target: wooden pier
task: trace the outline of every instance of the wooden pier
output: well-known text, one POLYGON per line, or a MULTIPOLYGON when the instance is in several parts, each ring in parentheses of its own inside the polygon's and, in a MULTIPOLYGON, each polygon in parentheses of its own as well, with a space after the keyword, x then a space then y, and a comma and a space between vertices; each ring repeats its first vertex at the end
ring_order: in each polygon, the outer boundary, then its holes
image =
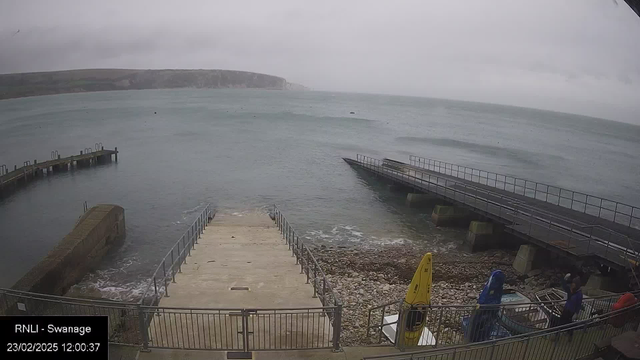
MULTIPOLYGON (((621 211, 622 205, 614 207, 619 211, 611 216, 604 216, 607 208, 590 205, 591 195, 586 195, 584 202, 579 201, 577 197, 571 196, 572 202, 568 207, 560 205, 565 190, 558 191, 558 200, 549 201, 550 191, 543 197, 528 193, 529 187, 525 184, 521 193, 506 190, 502 179, 485 184, 452 175, 389 159, 379 160, 360 155, 355 159, 344 158, 346 162, 355 167, 363 169, 391 182, 412 190, 409 192, 429 194, 450 204, 470 211, 489 221, 502 225, 505 231, 534 244, 563 255, 581 258, 591 258, 604 265, 619 269, 627 269, 640 263, 640 230, 638 226, 640 218, 639 208, 623 205, 629 208, 621 211)), ((518 189, 522 186, 507 181, 507 185, 512 184, 518 189)))
POLYGON ((75 167, 76 168, 88 167, 113 161, 114 158, 117 163, 118 157, 118 152, 117 147, 113 150, 104 149, 104 147, 100 147, 99 151, 90 148, 86 148, 78 154, 62 158, 56 151, 51 153, 51 160, 40 162, 36 159, 32 162, 26 160, 21 168, 14 164, 14 170, 10 171, 6 165, 0 165, 0 195, 5 195, 18 185, 55 172, 65 172, 75 167))

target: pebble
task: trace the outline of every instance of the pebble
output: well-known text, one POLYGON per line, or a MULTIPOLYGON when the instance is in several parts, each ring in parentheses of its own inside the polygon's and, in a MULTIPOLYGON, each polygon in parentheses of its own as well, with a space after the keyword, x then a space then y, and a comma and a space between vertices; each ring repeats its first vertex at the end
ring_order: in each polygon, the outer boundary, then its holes
POLYGON ((527 274, 527 276, 532 277, 539 275, 542 273, 542 270, 538 269, 536 269, 529 271, 527 274))

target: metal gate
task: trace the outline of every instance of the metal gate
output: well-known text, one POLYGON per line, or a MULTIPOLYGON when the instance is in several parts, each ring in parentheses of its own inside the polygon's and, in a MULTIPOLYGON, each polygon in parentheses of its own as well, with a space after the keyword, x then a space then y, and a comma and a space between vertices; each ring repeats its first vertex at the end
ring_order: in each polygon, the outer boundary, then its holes
POLYGON ((142 307, 147 332, 143 332, 143 342, 147 348, 168 348, 246 352, 258 350, 316 349, 339 347, 339 331, 334 331, 334 323, 337 307, 300 308, 290 309, 213 309, 142 307))

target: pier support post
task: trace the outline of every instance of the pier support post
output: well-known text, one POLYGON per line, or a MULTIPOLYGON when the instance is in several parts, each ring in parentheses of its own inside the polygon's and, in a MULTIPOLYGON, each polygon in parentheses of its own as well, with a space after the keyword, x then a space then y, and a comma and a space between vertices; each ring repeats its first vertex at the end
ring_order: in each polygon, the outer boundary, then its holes
POLYGON ((437 226, 459 226, 466 223, 469 217, 469 213, 467 209, 452 206, 436 205, 433 210, 432 215, 432 222, 437 226))
POLYGON ((115 147, 115 161, 118 162, 118 149, 119 148, 115 147))
POLYGON ((415 193, 408 193, 407 195, 406 202, 408 206, 413 208, 428 207, 434 205, 434 202, 439 201, 439 199, 429 194, 415 193))
POLYGON ((519 249, 518 253, 513 263, 513 266, 516 271, 521 274, 526 274, 538 266, 539 259, 538 252, 538 248, 532 245, 521 245, 519 249))
POLYGON ((471 221, 469 226, 469 230, 467 234, 466 241, 467 246, 471 249, 471 252, 475 252, 485 250, 489 248, 494 247, 497 241, 494 235, 494 227, 492 223, 486 222, 475 221, 471 221))

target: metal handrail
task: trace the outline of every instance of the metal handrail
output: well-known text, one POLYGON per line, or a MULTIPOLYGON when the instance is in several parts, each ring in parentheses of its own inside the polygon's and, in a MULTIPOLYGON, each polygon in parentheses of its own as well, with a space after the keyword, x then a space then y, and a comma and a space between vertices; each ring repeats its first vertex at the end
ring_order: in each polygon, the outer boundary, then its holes
POLYGON ((138 303, 142 305, 156 305, 162 296, 169 297, 168 287, 170 282, 175 282, 175 274, 181 271, 181 267, 182 263, 186 263, 186 259, 197 243, 197 239, 199 238, 210 221, 215 215, 215 210, 212 209, 211 204, 207 204, 200 214, 169 251, 162 260, 155 270, 141 298, 138 303), (157 280, 161 280, 160 284, 157 280), (151 291, 153 286, 153 294, 151 291))
POLYGON ((273 205, 273 218, 287 244, 292 252, 292 256, 296 256, 296 264, 301 265, 301 272, 307 274, 307 283, 313 278, 314 293, 314 297, 319 297, 324 306, 330 306, 326 302, 327 294, 333 298, 333 306, 341 305, 341 302, 335 294, 331 285, 324 272, 313 255, 310 249, 299 237, 284 215, 276 205, 273 205), (318 278, 323 283, 321 288, 318 284, 318 278), (305 260, 305 253, 308 259, 305 260))
MULTIPOLYGON (((500 194, 489 192, 467 184, 427 173, 420 173, 423 177, 413 176, 385 165, 383 161, 358 154, 355 161, 380 173, 386 172, 398 177, 404 181, 408 182, 410 186, 417 187, 424 191, 423 185, 429 191, 463 204, 477 210, 483 211, 489 214, 489 206, 498 208, 497 216, 503 220, 508 220, 517 225, 517 220, 528 222, 528 231, 523 232, 527 235, 531 235, 533 226, 540 226, 547 230, 547 236, 552 232, 569 238, 568 246, 572 245, 570 241, 581 242, 587 241, 587 254, 595 254, 601 256, 592 245, 592 239, 595 245, 605 246, 603 257, 608 260, 607 256, 610 250, 618 252, 629 250, 621 246, 611 243, 611 237, 621 235, 610 231, 608 240, 598 238, 580 231, 572 225, 566 226, 519 209, 514 206, 509 206, 469 193, 466 189, 471 189, 475 192, 481 192, 499 198, 507 203, 511 203, 511 199, 500 194), (466 191, 460 191, 452 187, 452 185, 463 187, 466 191), (507 216, 512 218, 510 221, 507 216)), ((628 238, 628 241, 636 241, 628 238)), ((419 172, 414 170, 415 175, 419 172)))
POLYGON ((582 204, 582 212, 629 227, 634 227, 634 218, 640 227, 640 208, 635 206, 583 193, 508 175, 500 174, 422 157, 410 155, 408 160, 411 165, 478 183, 550 203, 577 211, 573 204, 582 204), (629 217, 628 223, 622 223, 617 220, 618 215, 629 217), (589 206, 597 209, 597 215, 586 211, 589 206), (612 213, 613 220, 604 216, 608 212, 612 213), (569 202, 569 206, 562 202, 561 198, 569 202), (621 210, 625 208, 629 208, 629 213, 621 210), (598 204, 588 201, 593 198, 598 204), (551 189, 557 189, 557 192, 550 192, 551 189), (584 200, 576 199, 576 195, 584 200), (517 192, 518 187, 523 192, 517 192), (612 206, 602 206, 608 203, 612 206), (497 186, 501 183, 502 187, 497 186), (556 201, 552 201, 555 197, 556 201))
POLYGON ((161 306, 163 307, 142 305, 141 308, 148 309, 159 309, 159 308, 167 310, 203 311, 235 311, 244 310, 275 311, 293 311, 320 310, 337 309, 337 306, 329 306, 307 307, 301 307, 279 308, 224 308, 188 307, 173 307, 161 306))
POLYGON ((343 305, 341 301, 334 292, 332 287, 324 272, 313 255, 309 247, 301 240, 278 207, 274 203, 272 212, 270 215, 280 231, 283 238, 286 242, 296 259, 296 264, 300 264, 300 274, 306 274, 307 284, 312 280, 314 293, 313 297, 319 297, 323 306, 328 307, 336 307, 335 311, 326 313, 333 327, 333 342, 334 350, 340 350, 340 340, 342 325, 342 311, 343 305))
MULTIPOLYGON (((566 333, 594 328, 598 325, 605 325, 614 318, 622 318, 626 320, 623 328, 637 320, 640 303, 629 307, 617 310, 591 318, 552 328, 495 340, 490 340, 468 344, 463 344, 441 348, 437 348, 407 352, 400 354, 366 356, 364 360, 371 359, 415 359, 419 356, 422 360, 431 355, 437 355, 439 359, 446 358, 446 353, 453 353, 454 355, 459 352, 470 351, 474 349, 481 349, 489 347, 501 346, 504 344, 511 344, 522 341, 529 341, 534 338, 547 337, 551 338, 566 333), (633 321, 628 321, 630 316, 633 321)), ((588 337, 584 346, 577 346, 583 351, 589 351, 593 349, 592 344, 596 339, 588 337)), ((526 358, 526 349, 524 354, 519 354, 518 358, 526 358)), ((575 355, 576 360, 589 353, 579 356, 575 355)), ((557 346, 557 342, 550 342, 554 347, 557 346)), ((493 359, 490 355, 487 359, 493 359)), ((636 330, 631 328, 628 330, 636 330)), ((551 355, 550 359, 554 359, 551 355)), ((584 337, 580 340, 585 340, 584 337)))

